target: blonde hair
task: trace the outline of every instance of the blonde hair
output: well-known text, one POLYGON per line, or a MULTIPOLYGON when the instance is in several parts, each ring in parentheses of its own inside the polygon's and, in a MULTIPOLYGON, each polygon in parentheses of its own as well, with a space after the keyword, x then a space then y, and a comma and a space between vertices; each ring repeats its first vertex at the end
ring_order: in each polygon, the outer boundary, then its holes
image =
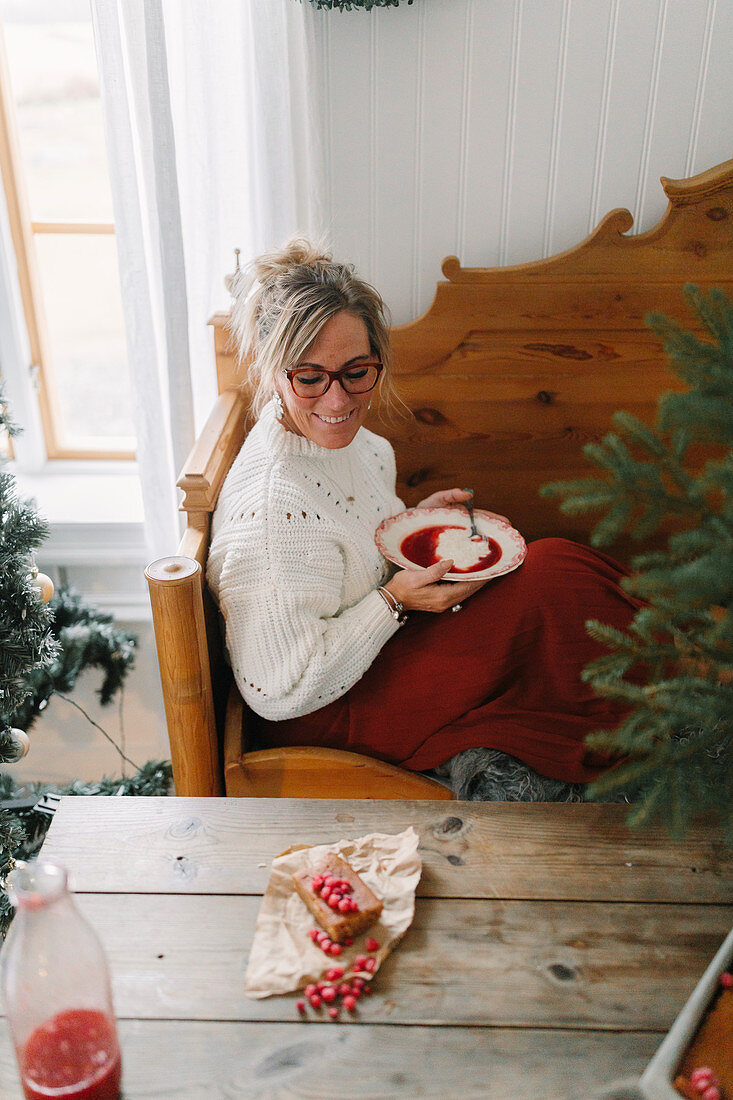
POLYGON ((371 351, 384 364, 379 386, 380 397, 390 405, 393 400, 388 309, 376 289, 356 275, 353 266, 335 262, 325 249, 302 237, 296 237, 287 242, 282 249, 261 255, 232 277, 230 284, 233 301, 228 327, 235 341, 240 364, 246 362, 248 369, 247 381, 252 391, 251 410, 257 415, 272 395, 278 370, 298 362, 329 320, 344 311, 361 318, 366 327, 371 351))

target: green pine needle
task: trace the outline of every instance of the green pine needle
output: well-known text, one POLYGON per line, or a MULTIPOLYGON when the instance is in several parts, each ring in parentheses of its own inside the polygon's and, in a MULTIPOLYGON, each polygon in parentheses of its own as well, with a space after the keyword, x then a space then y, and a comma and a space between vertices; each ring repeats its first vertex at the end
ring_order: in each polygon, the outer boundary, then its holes
POLYGON ((633 574, 622 582, 625 590, 647 601, 625 633, 595 621, 587 624, 588 633, 609 651, 586 667, 582 676, 598 694, 624 703, 627 714, 616 729, 600 731, 588 738, 588 744, 619 756, 622 762, 589 787, 589 797, 605 798, 623 795, 635 802, 629 823, 636 825, 658 820, 678 837, 700 812, 717 817, 733 842, 733 821, 730 792, 733 788, 733 446, 733 307, 720 290, 704 293, 687 286, 687 300, 712 340, 704 339, 657 314, 646 319, 662 339, 673 370, 688 387, 685 392, 671 391, 660 398, 654 427, 621 410, 612 418, 616 430, 583 450, 605 476, 545 485, 540 494, 558 499, 565 514, 603 512, 590 537, 593 545, 606 545, 626 532, 643 542, 661 528, 669 532, 666 550, 646 551, 632 559, 633 574), (700 443, 709 451, 702 469, 689 457, 700 443))

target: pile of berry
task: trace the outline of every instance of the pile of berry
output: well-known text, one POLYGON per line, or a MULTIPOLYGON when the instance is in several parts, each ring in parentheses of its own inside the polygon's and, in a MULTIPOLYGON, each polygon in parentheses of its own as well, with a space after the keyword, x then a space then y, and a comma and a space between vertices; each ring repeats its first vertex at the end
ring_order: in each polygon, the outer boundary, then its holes
MULTIPOLYGON (((356 956, 351 973, 347 974, 343 968, 338 966, 327 969, 320 980, 305 987, 304 993, 312 1008, 318 1010, 325 1005, 328 1006, 328 1014, 333 1019, 338 1019, 341 1005, 349 1012, 355 1012, 359 997, 371 994, 371 987, 368 982, 376 967, 377 960, 373 954, 356 956)), ((368 937, 365 943, 367 951, 374 952, 379 949, 379 942, 368 937)), ((298 1000, 295 1007, 302 1016, 306 1014, 306 1001, 298 1000)), ((340 949, 340 945, 334 944, 331 945, 340 949)))
POLYGON ((343 914, 360 911, 356 901, 349 896, 352 891, 352 886, 348 881, 339 879, 329 874, 323 875, 316 872, 311 881, 311 886, 315 894, 319 895, 324 902, 331 908, 343 914))
POLYGON ((720 1088, 720 1083, 717 1077, 709 1067, 704 1066, 696 1069, 690 1074, 690 1084, 695 1091, 699 1093, 701 1100, 721 1100, 722 1094, 720 1088))

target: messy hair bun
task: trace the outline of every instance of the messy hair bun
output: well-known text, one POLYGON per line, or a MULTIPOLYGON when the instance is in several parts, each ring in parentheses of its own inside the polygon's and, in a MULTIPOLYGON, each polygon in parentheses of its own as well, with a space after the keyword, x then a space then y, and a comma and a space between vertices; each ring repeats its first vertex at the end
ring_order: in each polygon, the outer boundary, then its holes
POLYGON ((325 324, 339 312, 345 311, 361 318, 367 329, 371 350, 385 366, 379 388, 391 389, 388 310, 376 289, 356 275, 353 266, 335 262, 325 248, 302 237, 295 237, 278 250, 260 255, 228 281, 233 300, 228 326, 236 346, 239 362, 247 365, 247 380, 253 391, 252 408, 257 415, 272 395, 278 371, 301 359, 325 324))

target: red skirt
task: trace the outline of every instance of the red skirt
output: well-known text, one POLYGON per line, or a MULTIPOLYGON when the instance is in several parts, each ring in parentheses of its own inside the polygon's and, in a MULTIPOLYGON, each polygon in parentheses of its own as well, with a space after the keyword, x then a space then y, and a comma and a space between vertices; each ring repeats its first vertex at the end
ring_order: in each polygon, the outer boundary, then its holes
POLYGON ((617 726, 625 710, 616 703, 598 696, 579 677, 584 666, 607 650, 588 636, 584 623, 591 618, 625 631, 641 603, 621 590, 620 581, 627 571, 610 557, 570 541, 552 538, 533 542, 520 569, 490 582, 465 602, 460 613, 415 613, 387 643, 366 673, 343 697, 311 714, 279 722, 257 721, 258 736, 265 745, 314 745, 355 751, 420 771, 434 768, 462 750, 473 747, 495 748, 518 758, 545 776, 572 782, 590 782, 610 766, 609 758, 583 744, 589 732, 617 726))

